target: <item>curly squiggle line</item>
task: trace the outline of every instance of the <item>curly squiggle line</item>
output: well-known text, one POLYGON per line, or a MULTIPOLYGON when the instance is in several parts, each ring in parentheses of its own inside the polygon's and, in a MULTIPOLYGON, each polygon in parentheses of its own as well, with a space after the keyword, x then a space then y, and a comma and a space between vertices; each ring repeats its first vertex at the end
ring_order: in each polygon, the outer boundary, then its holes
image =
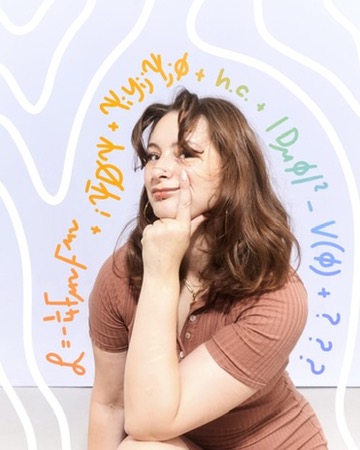
MULTIPOLYGON (((187 30, 189 38, 193 44, 205 52, 212 55, 244 64, 254 68, 273 78, 282 84, 305 105, 322 127, 333 146, 343 172, 352 208, 353 218, 353 230, 360 230, 360 201, 356 181, 344 148, 334 128, 327 117, 311 97, 294 82, 272 66, 252 57, 209 44, 201 40, 196 32, 196 18, 204 0, 194 0, 187 17, 187 30)), ((341 373, 341 383, 348 378, 355 349, 360 307, 360 281, 358 277, 353 277, 352 293, 350 307, 347 341, 341 373)), ((343 409, 338 408, 343 405, 337 405, 336 411, 339 430, 349 450, 359 450, 348 429, 343 409)), ((359 233, 354 233, 354 256, 353 273, 360 273, 360 237, 359 233)))
POLYGON ((5 29, 5 30, 14 35, 25 35, 30 33, 35 30, 37 26, 41 23, 47 12, 56 0, 44 0, 34 15, 26 24, 22 25, 15 25, 9 18, 4 11, 0 7, 0 23, 5 29))
MULTIPOLYGON (((343 436, 346 436, 346 441, 351 442, 351 435, 346 422, 345 413, 345 398, 348 380, 352 365, 352 352, 350 356, 346 350, 344 357, 344 361, 342 367, 336 392, 335 404, 336 414, 339 429, 341 429, 343 436)), ((358 57, 360 63, 360 32, 346 17, 342 15, 338 9, 336 9, 331 0, 323 0, 323 4, 328 13, 343 27, 350 33, 357 48, 358 57)), ((353 313, 359 315, 355 310, 350 313, 351 328, 348 331, 348 335, 346 347, 347 348, 350 340, 354 339, 353 346, 355 351, 356 341, 356 336, 354 336, 355 329, 354 318, 351 321, 353 313)))
POLYGON ((66 31, 55 51, 51 60, 45 79, 43 89, 37 101, 33 103, 27 98, 16 79, 10 71, 5 65, 0 64, 0 76, 2 76, 16 99, 22 108, 27 112, 34 115, 43 111, 47 104, 52 93, 57 73, 62 60, 67 49, 76 34, 86 22, 94 9, 97 0, 88 0, 83 10, 66 31))
POLYGON ((253 4, 254 6, 254 16, 257 29, 260 35, 266 43, 281 53, 293 60, 317 73, 331 83, 335 89, 339 92, 356 115, 360 117, 360 104, 349 89, 341 79, 330 70, 314 60, 298 52, 274 38, 267 29, 263 18, 263 4, 262 0, 254 0, 253 4))
POLYGON ((61 203, 67 194, 71 180, 74 160, 81 129, 91 102, 101 82, 113 65, 127 48, 132 44, 139 35, 145 26, 152 11, 155 0, 146 0, 145 4, 137 21, 132 29, 126 36, 107 57, 98 69, 89 84, 78 108, 69 137, 65 157, 63 171, 58 191, 53 195, 49 193, 43 183, 36 165, 30 151, 21 134, 14 124, 6 117, 0 114, 0 124, 6 129, 16 145, 24 162, 36 192, 43 201, 50 205, 56 205, 61 203))
POLYGON ((33 428, 29 417, 24 407, 16 393, 7 377, 5 372, 0 361, 0 383, 3 388, 5 393, 9 399, 15 410, 23 426, 25 433, 27 444, 28 450, 36 450, 37 448, 35 433, 33 428))
POLYGON ((359 61, 360 63, 360 32, 354 24, 348 19, 336 8, 331 0, 323 0, 323 4, 328 13, 332 16, 332 18, 340 24, 352 37, 356 46, 359 61))
MULTIPOLYGON (((31 374, 37 386, 44 397, 53 410, 58 422, 60 431, 63 450, 67 450, 71 449, 71 444, 69 428, 65 413, 56 398, 47 385, 42 376, 37 365, 33 347, 32 324, 32 273, 30 253, 24 228, 15 204, 4 184, 0 180, 0 197, 3 201, 13 225, 20 254, 22 273, 23 297, 23 342, 26 360, 28 366, 31 374)), ((9 397, 18 415, 23 419, 23 413, 17 402, 13 402, 13 398, 9 397)), ((36 442, 33 441, 28 425, 25 420, 23 423, 28 436, 31 440, 34 449, 36 449, 36 442)))
POLYGON ((53 198, 47 191, 43 184, 38 170, 34 160, 29 149, 20 132, 13 122, 5 116, 0 114, 0 125, 4 127, 12 138, 18 149, 27 169, 35 189, 39 196, 47 203, 52 204, 53 198))

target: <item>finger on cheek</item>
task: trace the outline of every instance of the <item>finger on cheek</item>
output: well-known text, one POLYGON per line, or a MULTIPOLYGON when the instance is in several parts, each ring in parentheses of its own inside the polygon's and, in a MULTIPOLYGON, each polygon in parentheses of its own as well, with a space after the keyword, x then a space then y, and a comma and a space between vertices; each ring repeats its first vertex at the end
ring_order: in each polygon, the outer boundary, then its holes
POLYGON ((181 186, 183 187, 187 187, 189 184, 189 180, 187 172, 183 169, 181 172, 180 176, 181 182, 181 186))

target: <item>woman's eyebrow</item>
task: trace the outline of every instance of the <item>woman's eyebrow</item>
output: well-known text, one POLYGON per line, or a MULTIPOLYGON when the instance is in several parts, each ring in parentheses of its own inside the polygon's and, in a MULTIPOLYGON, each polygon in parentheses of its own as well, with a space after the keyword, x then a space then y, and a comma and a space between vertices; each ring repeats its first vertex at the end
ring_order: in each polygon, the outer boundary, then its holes
POLYGON ((157 144, 153 142, 149 142, 147 145, 147 150, 151 148, 154 148, 159 150, 160 148, 157 144))
MULTIPOLYGON (((155 142, 153 142, 149 141, 147 146, 147 150, 151 148, 154 148, 158 150, 161 150, 161 146, 155 142)), ((174 142, 171 144, 171 148, 174 148, 179 146, 178 142, 174 142)))
POLYGON ((204 153, 205 149, 203 145, 202 145, 197 142, 195 142, 190 140, 186 142, 191 148, 194 152, 201 154, 204 153))

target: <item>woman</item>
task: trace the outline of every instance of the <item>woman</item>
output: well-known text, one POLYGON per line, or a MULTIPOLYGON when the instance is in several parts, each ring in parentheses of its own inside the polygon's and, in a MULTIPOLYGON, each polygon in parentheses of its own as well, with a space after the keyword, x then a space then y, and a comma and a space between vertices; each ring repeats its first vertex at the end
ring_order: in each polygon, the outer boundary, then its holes
POLYGON ((306 290, 290 264, 291 252, 299 246, 289 227, 288 216, 271 187, 262 152, 255 136, 241 112, 227 100, 199 97, 182 89, 171 105, 154 104, 146 109, 133 129, 132 142, 144 172, 144 185, 136 225, 128 241, 101 269, 90 298, 90 328, 95 360, 95 377, 91 403, 89 434, 89 450, 132 449, 245 449, 269 450, 326 449, 327 445, 320 425, 311 407, 294 386, 285 371, 289 355, 303 330, 307 315, 306 290))

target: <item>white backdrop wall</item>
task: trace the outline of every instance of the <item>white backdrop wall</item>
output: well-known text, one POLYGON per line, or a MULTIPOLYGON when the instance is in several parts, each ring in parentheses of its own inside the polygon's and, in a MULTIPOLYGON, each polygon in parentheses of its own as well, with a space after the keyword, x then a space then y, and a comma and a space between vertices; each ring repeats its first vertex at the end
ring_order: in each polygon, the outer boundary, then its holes
POLYGON ((250 120, 262 141, 277 190, 289 209, 303 252, 300 271, 309 293, 309 321, 302 337, 291 357, 289 371, 298 386, 360 386, 360 356, 354 350, 359 341, 359 246, 360 208, 359 202, 360 166, 359 146, 360 136, 360 4, 357 0, 311 1, 179 0, 118 0, 26 1, 0 0, 0 288, 1 314, 0 381, 2 385, 87 386, 92 384, 93 366, 87 325, 89 293, 100 266, 113 250, 122 227, 134 216, 142 182, 142 172, 134 173, 130 134, 133 125, 145 106, 156 101, 169 102, 178 86, 184 86, 202 95, 220 96, 235 102, 250 120))

